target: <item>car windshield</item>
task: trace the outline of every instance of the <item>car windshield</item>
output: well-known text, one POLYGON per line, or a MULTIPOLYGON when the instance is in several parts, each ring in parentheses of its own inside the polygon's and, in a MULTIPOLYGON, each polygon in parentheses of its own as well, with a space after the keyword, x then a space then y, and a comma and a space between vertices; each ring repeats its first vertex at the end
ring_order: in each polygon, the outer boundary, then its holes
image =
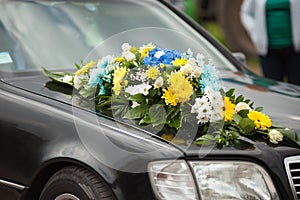
POLYGON ((211 58, 219 69, 228 69, 235 70, 235 67, 214 47, 203 37, 172 12, 164 5, 156 1, 142 1, 128 0, 124 1, 108 0, 103 0, 99 1, 42 1, 38 2, 34 1, 5 1, 0 3, 0 73, 18 74, 24 72, 40 71, 42 66, 52 70, 68 70, 74 68, 74 64, 85 60, 96 49, 100 49, 104 53, 117 53, 121 51, 119 43, 130 42, 134 45, 138 46, 143 43, 153 42, 162 48, 170 48, 185 51, 190 47, 195 52, 203 53, 206 57, 211 58), (119 49, 115 49, 118 45, 119 49))

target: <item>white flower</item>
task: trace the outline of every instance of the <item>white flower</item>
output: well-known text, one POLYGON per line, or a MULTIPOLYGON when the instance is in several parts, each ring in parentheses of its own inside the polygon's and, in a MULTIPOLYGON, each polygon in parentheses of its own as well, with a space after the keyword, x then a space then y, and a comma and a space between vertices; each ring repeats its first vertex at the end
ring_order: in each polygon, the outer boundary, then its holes
POLYGON ((214 109, 219 111, 224 105, 223 98, 220 92, 219 91, 215 91, 209 86, 208 86, 205 88, 204 95, 206 95, 211 103, 211 104, 214 109))
POLYGON ((123 52, 130 51, 130 50, 132 46, 130 45, 128 44, 130 43, 123 43, 121 47, 123 51, 123 52))
POLYGON ((63 82, 66 83, 67 83, 71 84, 73 79, 73 76, 67 75, 66 74, 63 78, 63 82))
POLYGON ((151 85, 144 83, 138 85, 128 86, 125 90, 125 92, 129 93, 131 95, 139 94, 143 94, 143 95, 147 96, 149 92, 148 92, 152 87, 151 85))
POLYGON ((201 107, 206 105, 209 104, 209 99, 205 96, 201 97, 203 98, 196 98, 195 100, 195 104, 192 106, 191 113, 198 113, 201 107))
POLYGON ((113 63, 115 60, 114 56, 110 55, 108 55, 104 57, 103 58, 98 60, 97 67, 98 68, 104 68, 108 65, 113 63))
POLYGON ((192 52, 191 48, 188 48, 187 53, 187 55, 193 56, 193 52, 192 52))
POLYGON ((251 111, 251 109, 249 105, 247 103, 243 102, 239 102, 235 107, 235 113, 237 113, 242 110, 247 110, 251 111))
POLYGON ((141 46, 139 51, 142 52, 146 49, 146 50, 150 49, 154 49, 156 46, 152 43, 151 42, 145 45, 141 46))
POLYGON ((74 88, 78 90, 79 89, 82 87, 82 83, 79 77, 80 76, 75 75, 74 78, 74 88))
POLYGON ((130 50, 132 46, 127 43, 124 43, 121 47, 123 51, 122 54, 124 58, 128 61, 131 61, 135 59, 135 54, 133 54, 130 50))
POLYGON ((159 88, 163 86, 163 79, 161 76, 157 78, 154 84, 155 89, 156 88, 159 88))
POLYGON ((131 53, 133 52, 128 51, 124 51, 122 54, 127 61, 131 61, 135 59, 135 54, 131 53))
POLYGON ((205 56, 203 54, 199 54, 199 52, 196 56, 197 63, 201 66, 203 66, 205 63, 205 56))
POLYGON ((183 75, 187 75, 191 73, 192 71, 192 67, 188 62, 187 64, 181 67, 180 70, 181 71, 183 75))
POLYGON ((203 71, 202 67, 198 66, 198 65, 195 59, 194 58, 190 58, 189 60, 188 58, 186 65, 182 66, 180 70, 184 75, 190 74, 191 79, 192 78, 196 78, 200 77, 200 76, 203 72, 203 71))
POLYGON ((159 59, 161 56, 165 54, 164 51, 157 51, 154 56, 155 57, 159 59))
POLYGON ((198 119, 198 123, 205 123, 210 121, 212 113, 212 108, 210 104, 209 99, 205 96, 201 97, 203 98, 196 98, 195 100, 195 104, 192 106, 191 113, 196 113, 198 114, 196 118, 198 119))
POLYGON ((278 144, 278 142, 283 140, 283 136, 282 133, 281 134, 278 130, 274 129, 270 131, 269 134, 269 139, 271 143, 278 144))

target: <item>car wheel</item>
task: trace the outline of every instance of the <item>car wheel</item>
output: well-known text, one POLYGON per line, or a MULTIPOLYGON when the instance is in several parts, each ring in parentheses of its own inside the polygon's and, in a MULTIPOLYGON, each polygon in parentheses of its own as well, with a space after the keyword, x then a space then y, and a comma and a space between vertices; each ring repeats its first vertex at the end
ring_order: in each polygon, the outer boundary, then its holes
POLYGON ((111 200, 115 199, 111 190, 109 186, 100 177, 89 171, 83 168, 74 166, 70 166, 62 169, 54 174, 49 180, 42 191, 39 199, 42 200, 88 200, 92 199, 95 200, 111 200))

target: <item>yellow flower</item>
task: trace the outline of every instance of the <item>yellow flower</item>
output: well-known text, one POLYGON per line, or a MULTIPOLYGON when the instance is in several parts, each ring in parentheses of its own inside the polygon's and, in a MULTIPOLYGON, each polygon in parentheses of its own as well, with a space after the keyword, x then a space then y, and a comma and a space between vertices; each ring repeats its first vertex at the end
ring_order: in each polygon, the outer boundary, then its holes
POLYGON ((254 121, 255 127, 257 129, 261 128, 262 129, 266 129, 270 127, 271 127, 272 123, 269 117, 269 116, 266 115, 260 112, 256 111, 252 111, 248 113, 248 118, 253 121, 254 121))
POLYGON ((121 62, 125 59, 123 57, 119 57, 115 59, 115 62, 121 62))
POLYGON ((122 87, 122 83, 124 85, 122 82, 125 75, 126 75, 127 69, 124 67, 120 68, 119 66, 115 69, 114 74, 113 81, 113 85, 114 85, 112 89, 116 95, 119 95, 122 87))
POLYGON ((79 76, 83 74, 87 73, 90 68, 96 65, 97 64, 93 61, 90 61, 89 63, 84 66, 79 70, 74 73, 78 76, 79 76))
POLYGON ((225 121, 232 121, 232 118, 234 114, 235 110, 235 104, 232 103, 228 97, 226 97, 224 98, 225 114, 225 121))
POLYGON ((186 64, 187 62, 188 61, 184 58, 179 59, 181 58, 176 58, 172 63, 173 65, 178 66, 182 66, 186 64))
POLYGON ((143 45, 142 48, 141 46, 139 51, 141 55, 141 58, 144 59, 144 57, 148 56, 149 51, 150 51, 156 47, 151 43, 150 43, 146 45, 143 45))
POLYGON ((188 101, 193 93, 193 87, 189 80, 179 71, 177 72, 172 72, 168 79, 169 88, 172 93, 177 97, 179 102, 182 103, 188 101))
POLYGON ((167 89, 163 89, 164 94, 162 96, 163 99, 165 99, 165 103, 168 105, 171 104, 169 105, 176 106, 178 104, 178 100, 177 98, 172 91, 169 90, 171 89, 165 90, 167 89))
POLYGON ((153 67, 149 68, 146 72, 146 74, 149 79, 151 79, 155 80, 158 76, 159 74, 160 76, 160 72, 158 68, 156 67, 153 67))
POLYGON ((160 64, 160 68, 164 68, 165 66, 165 64, 161 63, 160 64))

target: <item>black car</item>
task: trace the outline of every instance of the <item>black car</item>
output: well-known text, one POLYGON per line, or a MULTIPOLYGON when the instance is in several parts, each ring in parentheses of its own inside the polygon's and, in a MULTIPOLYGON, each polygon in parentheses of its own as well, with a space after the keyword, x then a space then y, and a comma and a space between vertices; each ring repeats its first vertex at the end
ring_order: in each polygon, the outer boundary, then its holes
POLYGON ((213 60, 219 71, 225 88, 235 88, 236 92, 252 99, 256 105, 261 105, 274 121, 300 133, 300 87, 262 78, 251 72, 197 24, 166 2, 149 0, 137 1, 129 0, 47 1, 4 1, 0 1, 0 199, 6 200, 21 199, 31 200, 38 199, 44 200, 127 199, 164 199, 168 200, 185 199, 250 199, 261 200, 274 199, 291 200, 300 198, 300 148, 295 142, 287 139, 275 145, 261 138, 240 136, 239 143, 221 147, 214 145, 200 145, 190 142, 188 146, 184 146, 170 142, 156 134, 129 123, 98 112, 83 105, 74 93, 73 88, 50 80, 42 71, 42 66, 52 71, 74 72, 74 63, 88 60, 96 55, 117 54, 120 43, 127 42, 138 44, 151 42, 173 49, 185 50, 190 48, 203 53, 213 60))

